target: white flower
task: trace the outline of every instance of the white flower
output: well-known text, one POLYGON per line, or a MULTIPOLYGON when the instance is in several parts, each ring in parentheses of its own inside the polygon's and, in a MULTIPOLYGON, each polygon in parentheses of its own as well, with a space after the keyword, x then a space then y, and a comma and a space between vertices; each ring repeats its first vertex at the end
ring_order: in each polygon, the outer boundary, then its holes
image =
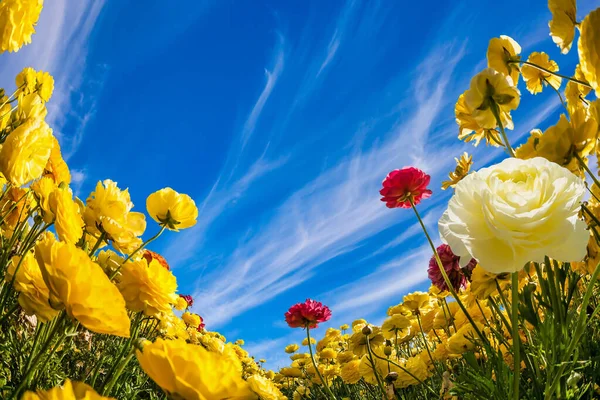
POLYGON ((543 158, 538 157, 526 160, 511 158, 467 176, 456 185, 455 193, 438 225, 441 238, 450 246, 453 252, 467 263, 473 256, 487 272, 499 273, 520 271, 528 261, 542 262, 545 256, 564 262, 580 261, 585 257, 589 234, 583 221, 578 219, 578 211, 585 192, 584 182, 568 170, 543 158))

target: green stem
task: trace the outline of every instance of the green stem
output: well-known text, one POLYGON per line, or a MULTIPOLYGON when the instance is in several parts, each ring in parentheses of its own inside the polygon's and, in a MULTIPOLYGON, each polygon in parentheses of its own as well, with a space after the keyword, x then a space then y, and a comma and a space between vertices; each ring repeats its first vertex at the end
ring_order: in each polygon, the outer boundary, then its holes
POLYGON ((162 225, 161 228, 158 233, 153 236, 146 241, 126 258, 120 266, 116 269, 111 277, 111 281, 114 278, 119 271, 122 266, 127 262, 136 254, 150 243, 157 239, 164 231, 166 229, 166 225, 162 225))
POLYGON ((313 366, 314 366, 316 373, 321 381, 329 396, 334 400, 336 400, 336 398, 329 387, 326 383, 316 363, 312 348, 310 334, 310 328, 307 324, 306 328, 308 344, 310 354, 313 366))
POLYGON ((365 335, 366 339, 366 344, 368 353, 368 357, 378 384, 384 395, 386 392, 385 387, 382 382, 375 364, 373 357, 373 353, 371 349, 369 337, 368 335, 365 335))
POLYGON ((426 237, 433 252, 436 262, 448 289, 471 324, 479 337, 484 343, 487 343, 487 340, 474 321, 459 297, 451 283, 441 260, 433 242, 423 222, 421 217, 416 208, 412 197, 409 197, 410 204, 415 214, 426 237))
POLYGON ((495 118, 500 129, 500 132, 508 153, 509 153, 510 157, 515 157, 515 153, 514 150, 510 144, 500 117, 498 105, 493 101, 491 101, 491 110, 495 118))
MULTIPOLYGON (((21 381, 17 387, 13 392, 9 398, 9 400, 15 399, 20 393, 24 388, 27 382, 42 360, 46 355, 50 356, 52 354, 48 352, 54 337, 62 326, 62 322, 66 314, 61 315, 63 316, 58 317, 52 330, 47 337, 48 338, 40 350, 31 363, 31 366, 26 369, 21 379, 21 381)), ((65 336, 63 333, 56 344, 61 343, 65 336)), ((56 349, 57 345, 53 348, 56 349)))
POLYGON ((563 107, 568 110, 567 106, 564 100, 561 95, 559 90, 549 83, 546 79, 547 78, 543 78, 546 83, 555 91, 558 96, 563 107))
POLYGON ((98 249, 102 243, 106 238, 107 235, 106 232, 102 232, 100 236, 92 249, 90 250, 89 255, 90 256, 92 256, 98 249))
POLYGON ((519 398, 520 368, 520 339, 519 332, 518 311, 519 295, 518 290, 519 272, 512 272, 512 300, 511 304, 512 316, 512 326, 514 371, 513 376, 513 399, 518 400, 519 398))
POLYGON ((518 60, 520 61, 509 61, 509 63, 519 63, 519 62, 530 66, 547 73, 553 75, 560 77, 586 87, 593 89, 589 83, 579 80, 575 78, 560 74, 556 72, 552 71, 549 70, 536 64, 532 63, 528 61, 522 61, 518 60))
POLYGON ((600 182, 592 172, 581 157, 579 155, 577 152, 574 152, 574 156, 582 167, 588 174, 592 179, 598 188, 600 189, 600 182))
POLYGON ((106 386, 103 390, 104 395, 109 395, 114 385, 121 374, 127 365, 131 360, 135 354, 135 348, 132 348, 129 355, 127 356, 123 362, 121 362, 118 368, 115 372, 106 386))
POLYGON ((442 376, 441 372, 436 368, 436 364, 431 354, 425 333, 422 327, 422 325, 420 317, 418 313, 416 315, 418 323, 422 336, 427 353, 431 361, 434 368, 441 378, 442 376))

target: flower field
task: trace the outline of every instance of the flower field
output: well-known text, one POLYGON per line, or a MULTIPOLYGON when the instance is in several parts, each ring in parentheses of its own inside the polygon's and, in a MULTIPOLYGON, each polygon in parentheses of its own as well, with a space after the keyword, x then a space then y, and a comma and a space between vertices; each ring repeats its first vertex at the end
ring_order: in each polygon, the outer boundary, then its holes
MULTIPOLYGON (((73 195, 70 170, 61 153, 60 144, 46 120, 48 103, 53 101, 54 79, 50 74, 25 66, 15 78, 16 91, 0 91, 0 398, 33 400, 160 399, 187 400, 276 399, 600 399, 600 182, 598 166, 600 118, 600 7, 578 21, 575 0, 549 0, 549 35, 563 53, 577 53, 579 63, 573 74, 561 74, 558 63, 542 51, 524 55, 518 42, 506 35, 489 40, 487 67, 475 75, 454 106, 459 140, 507 155, 499 163, 471 172, 472 156, 462 153, 441 189, 454 192, 435 232, 427 231, 418 207, 435 196, 428 173, 412 166, 393 170, 383 180, 380 195, 390 213, 409 213, 423 229, 421 240, 429 243, 432 256, 425 268, 432 283, 428 292, 407 293, 399 304, 391 304, 380 327, 360 318, 338 328, 326 325, 336 310, 312 299, 291 306, 282 318, 291 329, 304 330, 305 340, 280 349, 289 355, 289 364, 273 372, 245 350, 243 340, 231 342, 205 325, 201 316, 191 311, 195 299, 178 291, 177 280, 166 259, 152 250, 152 242, 166 232, 173 234, 196 225, 199 213, 193 198, 166 187, 147 196, 145 213, 133 204, 128 191, 106 178, 84 200, 73 195), (518 108, 522 95, 533 96, 543 91, 553 91, 564 107, 556 124, 543 131, 534 129, 520 147, 511 145, 512 111, 518 108), (320 325, 327 327, 323 337, 314 337, 312 330, 320 325)), ((6 58, 35 39, 35 26, 45 5, 43 0, 0 0, 0 53, 6 58)))

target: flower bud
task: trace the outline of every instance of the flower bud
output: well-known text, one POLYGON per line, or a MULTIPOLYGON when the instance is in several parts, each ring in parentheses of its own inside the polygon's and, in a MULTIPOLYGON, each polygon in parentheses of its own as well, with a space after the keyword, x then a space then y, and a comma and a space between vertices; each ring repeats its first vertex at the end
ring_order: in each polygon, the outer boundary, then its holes
POLYGON ((366 326, 362 328, 362 333, 367 336, 373 333, 373 332, 372 328, 368 325, 366 325, 366 326))
POLYGON ((389 372, 385 378, 385 381, 388 383, 395 382, 398 378, 398 373, 396 372, 389 372))
POLYGON ((392 347, 387 346, 385 347, 384 348, 384 353, 386 356, 390 356, 392 353, 392 347))

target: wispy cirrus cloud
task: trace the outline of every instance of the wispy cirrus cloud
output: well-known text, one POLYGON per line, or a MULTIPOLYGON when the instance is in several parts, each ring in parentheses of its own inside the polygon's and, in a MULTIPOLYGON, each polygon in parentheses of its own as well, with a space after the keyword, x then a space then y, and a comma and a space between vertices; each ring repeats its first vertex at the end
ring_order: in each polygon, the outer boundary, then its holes
MULTIPOLYGON (((364 240, 399 222, 389 217, 389 211, 380 205, 377 192, 380 179, 393 167, 404 164, 417 165, 435 174, 448 161, 427 155, 426 142, 435 120, 446 101, 445 94, 454 67, 463 55, 453 45, 434 50, 418 67, 420 73, 410 90, 421 90, 412 108, 402 110, 403 118, 392 124, 382 136, 384 140, 367 149, 357 148, 351 155, 321 173, 282 202, 258 233, 239 245, 235 251, 218 268, 203 276, 202 284, 195 294, 198 309, 202 311, 212 326, 219 326, 247 310, 263 303, 311 278, 320 265, 355 248, 364 240), (445 61, 442 68, 439 61, 442 57, 445 61)), ((364 133, 365 124, 357 120, 355 129, 359 138, 364 133)), ((397 107, 394 101, 390 107, 397 107)))

